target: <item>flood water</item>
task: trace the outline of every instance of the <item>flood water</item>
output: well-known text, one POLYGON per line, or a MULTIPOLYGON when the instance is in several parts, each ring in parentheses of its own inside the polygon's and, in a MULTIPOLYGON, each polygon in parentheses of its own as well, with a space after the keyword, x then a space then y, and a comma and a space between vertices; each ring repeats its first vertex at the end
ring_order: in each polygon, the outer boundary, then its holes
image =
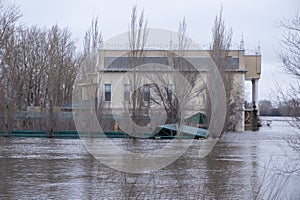
MULTIPOLYGON (((81 140, 77 139, 18 138, 0 138, 0 199, 277 199, 300 199, 300 154, 299 149, 293 148, 294 142, 298 137, 298 146, 300 141, 299 130, 293 129, 281 118, 272 118, 272 127, 263 126, 258 132, 228 133, 220 140, 209 155, 201 159, 193 152, 197 151, 197 146, 201 141, 195 140, 193 144, 184 155, 170 165, 157 171, 139 174, 126 173, 114 170, 102 164, 87 151, 81 140)), ((138 142, 149 149, 153 145, 162 144, 167 141, 159 140, 142 140, 138 142)), ((113 139, 116 144, 130 143, 130 139, 113 139)), ((262 118, 264 125, 266 118, 262 118)))

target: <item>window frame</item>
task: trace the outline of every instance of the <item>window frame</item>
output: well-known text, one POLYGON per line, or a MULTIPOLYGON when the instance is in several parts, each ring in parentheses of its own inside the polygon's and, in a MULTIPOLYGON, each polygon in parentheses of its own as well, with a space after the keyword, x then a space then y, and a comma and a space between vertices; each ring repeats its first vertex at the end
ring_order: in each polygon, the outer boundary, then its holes
POLYGON ((111 102, 112 100, 112 84, 110 83, 105 83, 104 86, 104 101, 107 102, 111 102), (107 87, 105 86, 110 86, 110 91, 106 91, 107 87), (109 100, 107 100, 107 94, 109 94, 109 100))
POLYGON ((123 101, 128 102, 130 101, 131 85, 131 84, 124 84, 123 87, 123 101))
POLYGON ((151 98, 151 89, 150 84, 144 84, 143 87, 143 101, 148 102, 150 102, 151 98))
POLYGON ((166 97, 169 102, 172 102, 173 98, 173 84, 167 84, 166 89, 166 97))

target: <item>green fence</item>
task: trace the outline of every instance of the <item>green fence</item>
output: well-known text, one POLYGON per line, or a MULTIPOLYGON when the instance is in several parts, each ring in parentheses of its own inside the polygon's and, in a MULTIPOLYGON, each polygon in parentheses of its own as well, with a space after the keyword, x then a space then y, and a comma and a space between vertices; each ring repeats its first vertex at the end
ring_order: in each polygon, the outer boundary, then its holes
MULTIPOLYGON (((64 138, 77 139, 81 137, 91 137, 102 138, 106 137, 111 138, 126 138, 130 137, 125 133, 121 132, 110 132, 100 133, 90 134, 80 133, 80 134, 75 130, 64 130, 62 131, 54 131, 51 136, 51 138, 64 138)), ((6 134, 4 130, 0 130, 0 137, 35 137, 44 138, 48 137, 48 135, 46 131, 34 130, 13 130, 6 134)))

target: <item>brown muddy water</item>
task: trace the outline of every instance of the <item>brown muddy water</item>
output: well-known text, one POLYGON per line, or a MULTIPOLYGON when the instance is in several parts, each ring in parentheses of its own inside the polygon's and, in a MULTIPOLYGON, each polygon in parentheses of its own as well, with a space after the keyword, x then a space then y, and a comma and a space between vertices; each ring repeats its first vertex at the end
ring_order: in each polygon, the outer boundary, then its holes
MULTIPOLYGON (((190 148, 176 161, 170 165, 157 171, 139 174, 126 173, 114 170, 104 165, 88 153, 81 140, 77 139, 18 138, 0 138, 0 199, 296 199, 300 199, 300 151, 294 145, 297 140, 300 144, 300 131, 292 128, 285 122, 286 118, 261 118, 264 126, 257 132, 228 133, 220 140, 209 155, 204 158, 200 158, 192 152, 197 151, 197 146, 201 141, 195 140, 190 148), (272 119, 272 127, 265 126, 266 119, 272 119)), ((149 149, 164 145, 165 140, 140 140, 139 145, 149 149)), ((113 139, 116 144, 124 145, 133 143, 130 139, 113 139)))

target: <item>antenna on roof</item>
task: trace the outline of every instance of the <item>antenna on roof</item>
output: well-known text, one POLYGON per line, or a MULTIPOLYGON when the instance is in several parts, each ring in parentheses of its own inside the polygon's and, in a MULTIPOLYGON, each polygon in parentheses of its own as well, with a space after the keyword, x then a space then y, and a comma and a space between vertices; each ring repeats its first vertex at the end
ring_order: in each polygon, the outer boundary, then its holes
POLYGON ((170 36, 169 46, 169 50, 172 50, 173 48, 172 33, 170 36))
POLYGON ((256 54, 261 55, 261 49, 260 42, 258 40, 258 45, 256 54))
POLYGON ((243 33, 242 36, 240 43, 240 50, 245 50, 244 44, 243 33))

